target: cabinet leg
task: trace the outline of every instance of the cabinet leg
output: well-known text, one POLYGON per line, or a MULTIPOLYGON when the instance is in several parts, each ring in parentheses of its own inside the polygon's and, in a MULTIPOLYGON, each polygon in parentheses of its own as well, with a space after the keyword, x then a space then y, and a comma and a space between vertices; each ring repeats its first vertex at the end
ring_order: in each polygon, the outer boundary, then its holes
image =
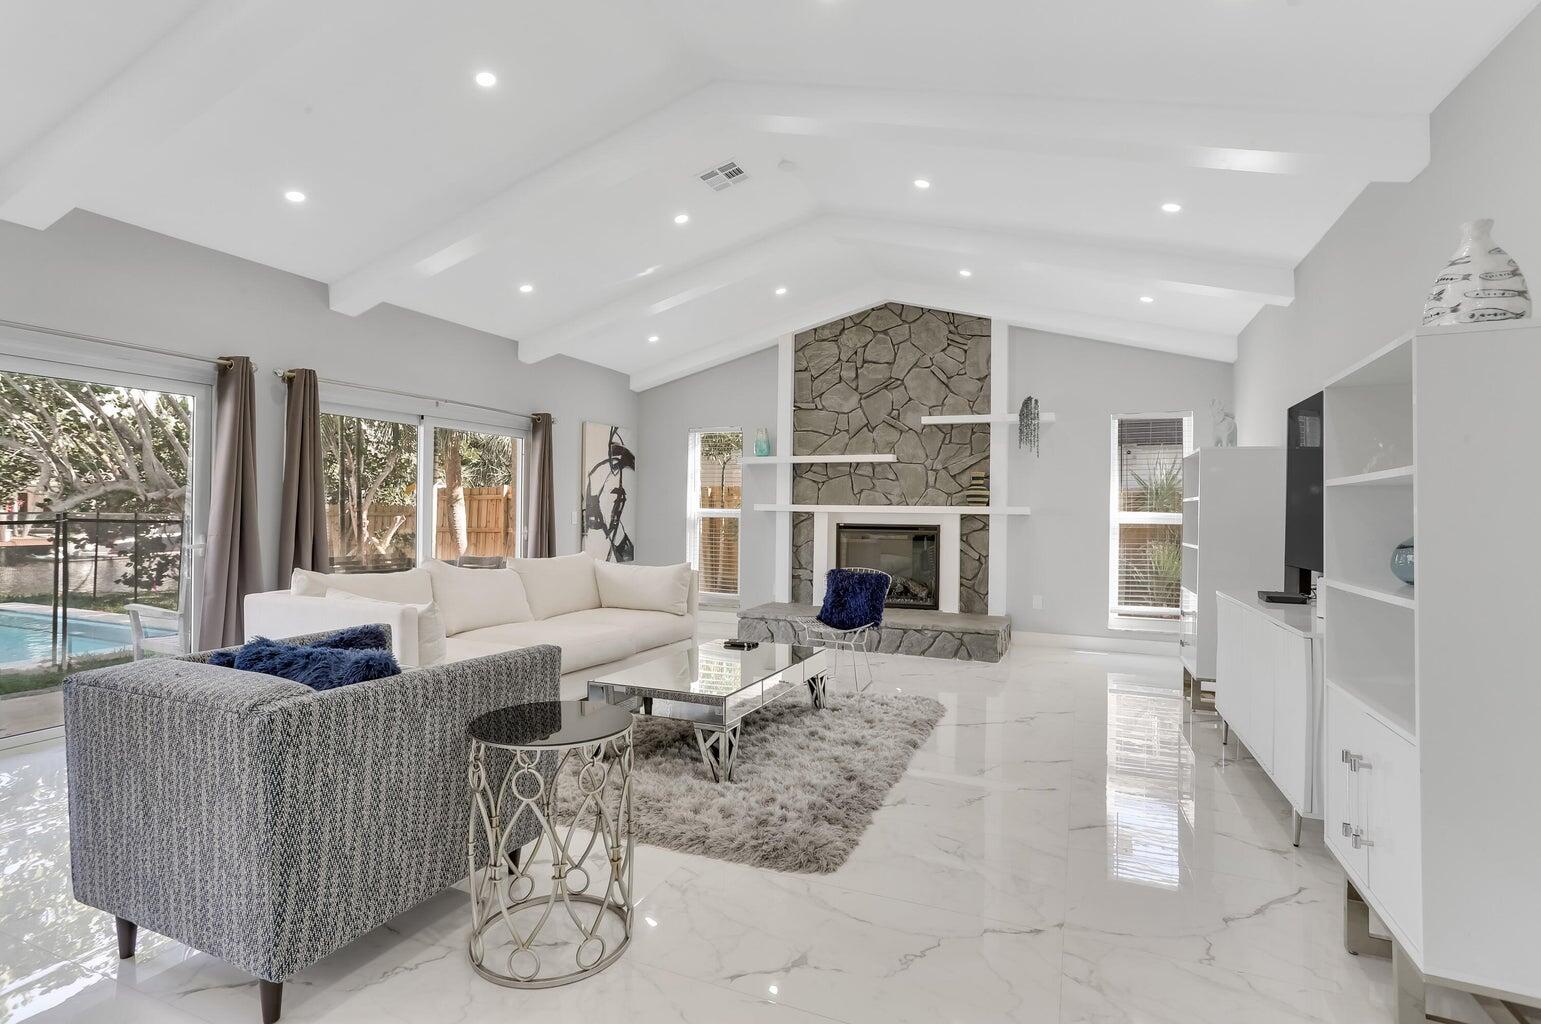
POLYGON ((1424 976, 1399 943, 1392 942, 1392 961, 1395 1003, 1395 1024, 1426 1024, 1426 997, 1424 976))
POLYGON ((1345 882, 1345 919, 1344 942, 1346 950, 1353 955, 1365 955, 1388 960, 1392 955, 1392 944, 1390 940, 1372 936, 1369 931, 1369 908, 1351 882, 1345 882))
POLYGON ((1299 811, 1292 809, 1292 843, 1294 847, 1299 848, 1301 841, 1302 830, 1303 824, 1303 816, 1299 811))
POLYGON ((1229 723, 1222 718, 1221 721, 1222 747, 1228 747, 1230 740, 1230 730, 1229 723))

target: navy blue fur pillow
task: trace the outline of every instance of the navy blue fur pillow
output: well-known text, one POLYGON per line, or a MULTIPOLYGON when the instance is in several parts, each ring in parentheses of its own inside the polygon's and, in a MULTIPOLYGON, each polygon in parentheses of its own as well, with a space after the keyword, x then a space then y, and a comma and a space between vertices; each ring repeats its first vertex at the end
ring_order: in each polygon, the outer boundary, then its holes
MULTIPOLYGON (((384 626, 371 624, 344 628, 303 646, 317 648, 349 650, 389 650, 390 644, 388 632, 384 626)), ((210 652, 206 663, 211 665, 228 668, 236 668, 237 656, 241 648, 217 650, 210 652)), ((275 642, 259 637, 268 644, 275 642)))
POLYGON ((845 569, 830 569, 826 576, 826 586, 823 604, 817 617, 820 622, 836 630, 851 630, 866 626, 881 626, 886 600, 889 577, 875 573, 854 572, 845 569))
POLYGON ((234 669, 264 673, 302 683, 317 690, 321 690, 400 674, 399 666, 391 651, 375 649, 353 649, 285 644, 259 637, 244 645, 235 652, 234 669))
POLYGON ((390 641, 388 631, 383 625, 371 624, 344 628, 306 645, 310 647, 352 650, 390 650, 390 641))

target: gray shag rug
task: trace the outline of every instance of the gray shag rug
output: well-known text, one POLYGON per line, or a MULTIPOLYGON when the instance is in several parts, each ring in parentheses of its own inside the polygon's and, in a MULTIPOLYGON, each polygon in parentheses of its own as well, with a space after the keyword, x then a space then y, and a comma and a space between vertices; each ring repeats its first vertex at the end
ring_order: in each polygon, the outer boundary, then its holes
MULTIPOLYGON (((637 841, 684 852, 790 872, 827 873, 840 868, 855 847, 888 793, 945 712, 943 704, 929 698, 906 695, 830 695, 827 710, 817 711, 795 696, 745 719, 732 782, 717 784, 700 758, 693 729, 688 723, 644 716, 635 717, 633 778, 634 835, 637 841)), ((564 776, 557 790, 569 821, 576 794, 574 780, 564 776)))

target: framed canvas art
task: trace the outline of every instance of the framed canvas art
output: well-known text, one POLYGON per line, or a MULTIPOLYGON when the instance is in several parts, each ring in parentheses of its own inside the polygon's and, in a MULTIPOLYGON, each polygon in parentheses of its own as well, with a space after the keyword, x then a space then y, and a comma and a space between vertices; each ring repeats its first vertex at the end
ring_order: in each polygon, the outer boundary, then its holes
POLYGON ((586 422, 582 426, 580 449, 581 475, 580 543, 583 550, 609 561, 632 562, 635 558, 634 542, 632 537, 635 512, 631 494, 636 485, 636 464, 630 428, 586 422))

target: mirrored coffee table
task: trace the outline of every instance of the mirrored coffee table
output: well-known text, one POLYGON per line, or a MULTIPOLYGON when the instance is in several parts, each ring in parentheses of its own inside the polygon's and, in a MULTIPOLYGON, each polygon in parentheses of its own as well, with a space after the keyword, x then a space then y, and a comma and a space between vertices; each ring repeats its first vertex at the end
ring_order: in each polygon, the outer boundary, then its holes
POLYGON ((742 720, 755 712, 806 688, 815 709, 825 707, 828 658, 824 649, 766 642, 749 651, 728 650, 721 641, 713 641, 589 681, 588 700, 606 703, 639 713, 689 722, 694 726, 701 757, 717 782, 730 782, 737 755, 742 720))

